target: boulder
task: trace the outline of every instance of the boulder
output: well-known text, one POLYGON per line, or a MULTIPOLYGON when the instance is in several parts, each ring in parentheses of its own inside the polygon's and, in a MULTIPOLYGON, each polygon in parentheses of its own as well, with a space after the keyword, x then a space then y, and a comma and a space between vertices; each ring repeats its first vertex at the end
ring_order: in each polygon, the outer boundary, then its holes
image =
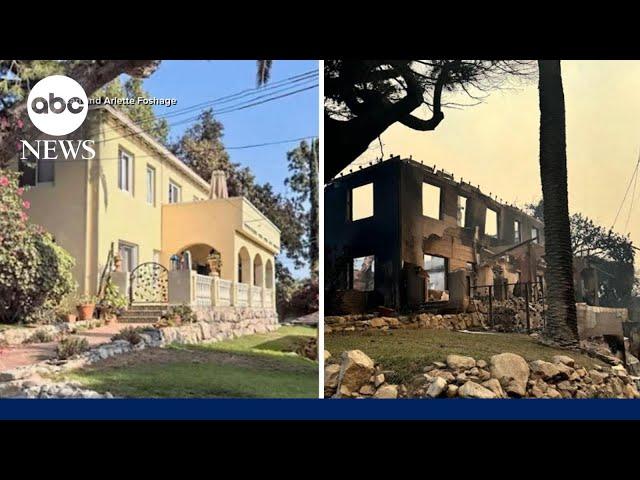
POLYGON ((376 388, 377 388, 385 382, 385 378, 384 374, 380 373, 381 374, 375 375, 374 380, 374 384, 376 388))
POLYGON ((324 372, 324 384, 325 388, 329 388, 333 389, 337 388, 338 384, 338 380, 341 366, 337 364, 330 364, 325 367, 324 372))
POLYGON ((376 392, 373 396, 373 398, 382 399, 396 399, 398 395, 398 389, 396 385, 382 385, 376 392))
POLYGON ((526 395, 526 388, 530 373, 530 369, 525 359, 518 355, 511 353, 502 353, 491 357, 490 362, 490 368, 491 376, 499 381, 505 392, 511 396, 517 396, 521 397, 526 395))
POLYGON ((485 399, 496 398, 496 394, 490 390, 472 381, 468 381, 468 382, 458 389, 458 396, 468 398, 478 398, 485 399))
POLYGON ((331 358, 331 353, 329 351, 325 350, 324 351, 324 360, 326 363, 328 359, 331 358))
POLYGON ((356 392, 368 382, 374 371, 374 361, 360 350, 350 350, 342 353, 341 358, 341 362, 338 380, 339 389, 341 393, 347 391, 352 392, 356 392))
POLYGON ((574 359, 568 356, 562 355, 556 355, 552 357, 553 364, 554 363, 559 364, 563 364, 569 367, 573 368, 575 364, 575 363, 574 359))
MULTIPOLYGON (((531 373, 532 378, 541 378, 545 380, 553 379, 560 376, 561 372, 557 365, 553 363, 541 360, 537 360, 530 363, 531 373)), ((564 379, 568 378, 568 376, 564 376, 564 379)))
POLYGON ((505 398, 506 396, 498 380, 493 378, 482 383, 481 385, 491 391, 495 394, 497 398, 505 398))
POLYGON ((426 395, 431 398, 435 398, 441 395, 447 386, 446 380, 438 376, 430 385, 427 390, 426 395))
POLYGON ((457 396, 459 387, 456 385, 450 384, 447 386, 446 395, 449 398, 453 398, 457 396))
POLYGON ((374 318, 370 320, 370 326, 373 328, 380 328, 388 326, 387 322, 384 318, 380 317, 376 318, 374 318))
POLYGON ((460 369, 465 370, 470 369, 476 366, 476 361, 471 357, 451 354, 447 356, 446 361, 447 366, 452 369, 460 369))

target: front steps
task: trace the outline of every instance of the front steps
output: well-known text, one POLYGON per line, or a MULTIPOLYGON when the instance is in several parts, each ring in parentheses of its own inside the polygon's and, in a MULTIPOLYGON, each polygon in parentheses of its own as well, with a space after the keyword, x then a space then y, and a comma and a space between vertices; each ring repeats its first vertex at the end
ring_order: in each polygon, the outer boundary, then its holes
POLYGON ((161 303, 153 304, 132 304, 125 313, 119 318, 119 322, 124 323, 154 323, 160 320, 163 312, 167 309, 168 305, 161 303))

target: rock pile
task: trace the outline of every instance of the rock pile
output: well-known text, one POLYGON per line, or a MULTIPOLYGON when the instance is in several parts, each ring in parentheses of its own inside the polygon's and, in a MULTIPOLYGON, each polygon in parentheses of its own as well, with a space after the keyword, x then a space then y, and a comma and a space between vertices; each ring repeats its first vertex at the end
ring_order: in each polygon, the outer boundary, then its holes
POLYGON ((342 353, 339 363, 336 363, 329 353, 325 350, 324 396, 338 398, 361 398, 366 397, 392 399, 397 398, 400 392, 405 393, 396 385, 388 384, 385 380, 385 376, 380 367, 375 365, 372 359, 359 350, 351 350, 342 353))
POLYGON ((424 368, 423 373, 417 376, 408 385, 387 385, 382 368, 364 353, 358 350, 343 352, 338 363, 329 356, 325 367, 325 397, 344 398, 394 398, 398 397, 419 398, 640 398, 638 390, 640 378, 629 375, 622 365, 607 367, 596 366, 589 370, 578 365, 571 357, 562 355, 554 356, 551 362, 540 360, 529 362, 519 355, 507 352, 492 356, 488 361, 460 355, 448 355, 445 362, 434 362, 424 368))
MULTIPOLYGON (((527 330, 526 311, 526 303, 524 298, 518 297, 513 297, 506 300, 498 301, 494 301, 492 306, 493 324, 495 330, 507 332, 523 332, 527 330)), ((534 330, 543 328, 543 303, 529 302, 529 318, 530 328, 534 330)), ((486 305, 482 305, 479 310, 486 313, 487 311, 486 305)))
POLYGON ((369 314, 359 315, 329 316, 325 317, 325 333, 356 331, 366 330, 411 329, 428 328, 437 329, 460 330, 471 328, 480 329, 488 329, 487 316, 479 311, 470 313, 452 314, 442 314, 424 313, 391 317, 382 317, 369 314))

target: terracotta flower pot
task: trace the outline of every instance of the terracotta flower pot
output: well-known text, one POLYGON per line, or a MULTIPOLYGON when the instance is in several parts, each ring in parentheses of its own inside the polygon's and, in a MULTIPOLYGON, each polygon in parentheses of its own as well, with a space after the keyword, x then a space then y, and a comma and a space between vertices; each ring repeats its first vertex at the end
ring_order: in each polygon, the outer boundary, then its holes
POLYGON ((77 319, 77 315, 68 313, 70 314, 66 314, 63 316, 63 320, 68 323, 75 323, 77 319))
POLYGON ((116 323, 117 321, 117 317, 116 315, 111 313, 108 313, 104 315, 105 323, 107 324, 116 323))
POLYGON ((95 308, 95 304, 82 304, 77 306, 78 313, 79 317, 79 320, 84 321, 82 320, 87 320, 92 319, 95 308))

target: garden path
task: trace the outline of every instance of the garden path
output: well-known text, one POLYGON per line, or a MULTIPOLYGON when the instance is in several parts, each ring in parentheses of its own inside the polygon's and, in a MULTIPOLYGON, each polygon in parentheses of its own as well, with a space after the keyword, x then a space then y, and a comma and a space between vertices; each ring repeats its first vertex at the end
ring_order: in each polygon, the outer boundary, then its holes
MULTIPOLYGON (((57 342, 46 342, 48 343, 25 344, 20 345, 0 346, 0 371, 9 370, 18 367, 33 364, 51 358, 55 357, 55 354, 57 342)), ((93 346, 110 342, 112 336, 123 329, 133 325, 126 323, 113 323, 89 330, 85 330, 73 335, 86 338, 90 345, 93 346)), ((150 326, 150 324, 138 323, 132 326, 150 326)))

